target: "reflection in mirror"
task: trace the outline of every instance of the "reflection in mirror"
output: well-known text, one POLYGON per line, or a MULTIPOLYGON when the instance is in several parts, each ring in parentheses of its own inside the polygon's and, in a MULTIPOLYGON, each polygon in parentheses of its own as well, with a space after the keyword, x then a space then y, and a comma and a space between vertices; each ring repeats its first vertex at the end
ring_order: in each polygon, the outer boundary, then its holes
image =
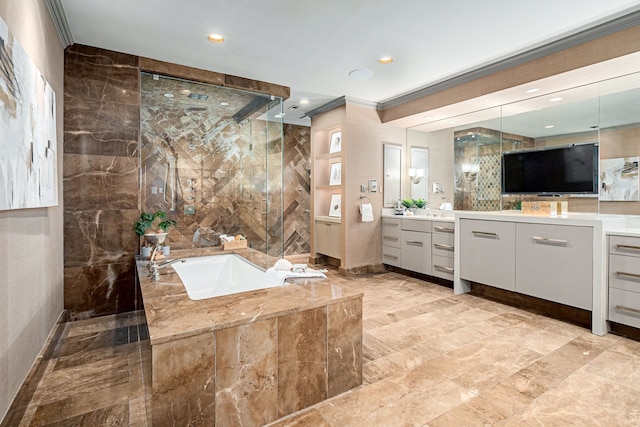
POLYGON ((428 150, 424 148, 411 147, 410 152, 411 157, 410 166, 408 173, 410 181, 410 197, 413 199, 423 199, 428 200, 428 150))
MULTIPOLYGON (((503 106, 502 111, 503 151, 508 152, 516 150, 598 142, 599 112, 599 91, 597 83, 541 96, 503 106)), ((597 196, 559 195, 570 203, 569 211, 586 211, 597 212, 597 196)), ((514 209, 520 200, 527 199, 546 200, 533 193, 525 195, 504 195, 502 201, 502 209, 514 209)), ((557 171, 558 176, 562 176, 565 172, 557 171)))
MULTIPOLYGON (((445 157, 433 149, 441 144, 429 145, 431 161, 430 180, 436 182, 445 181, 437 170, 444 161, 453 163, 454 194, 454 209, 471 210, 493 210, 518 208, 524 197, 546 200, 535 195, 502 195, 501 153, 518 150, 594 142, 599 143, 601 189, 603 180, 602 160, 610 160, 610 163, 632 164, 640 155, 640 72, 612 79, 535 97, 521 101, 454 117, 430 121, 407 130, 407 141, 428 141, 445 138, 447 142, 453 141, 454 153, 445 157)), ((640 200, 634 199, 634 187, 623 193, 631 195, 623 200, 599 199, 597 195, 565 195, 562 200, 568 200, 570 212, 597 212, 611 214, 639 214, 640 200)))
POLYGON ((401 199, 401 187, 402 147, 398 145, 384 143, 384 174, 383 183, 384 205, 386 207, 396 206, 397 201, 401 199))

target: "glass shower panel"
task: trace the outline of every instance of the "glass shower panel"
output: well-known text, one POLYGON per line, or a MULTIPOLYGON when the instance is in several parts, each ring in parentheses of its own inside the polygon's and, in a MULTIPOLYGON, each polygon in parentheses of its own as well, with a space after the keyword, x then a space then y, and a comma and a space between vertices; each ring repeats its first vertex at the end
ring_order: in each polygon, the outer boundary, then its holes
POLYGON ((169 239, 172 249, 203 247, 221 247, 220 235, 243 235, 256 254, 255 260, 265 265, 270 261, 266 255, 278 257, 282 255, 282 209, 270 209, 265 200, 282 200, 282 161, 272 161, 272 157, 282 157, 282 119, 269 120, 267 112, 283 104, 280 98, 217 86, 143 73, 141 77, 141 138, 140 142, 141 172, 141 211, 163 210, 179 224, 170 230, 169 239), (280 169, 268 167, 269 162, 279 165, 280 169))

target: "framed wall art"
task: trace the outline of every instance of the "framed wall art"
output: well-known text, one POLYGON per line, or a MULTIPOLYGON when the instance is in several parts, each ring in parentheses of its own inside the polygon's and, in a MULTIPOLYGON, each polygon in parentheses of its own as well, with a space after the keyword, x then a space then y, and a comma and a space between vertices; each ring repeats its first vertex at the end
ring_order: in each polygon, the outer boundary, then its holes
POLYGON ((335 194, 331 196, 331 202, 329 212, 329 216, 332 217, 336 217, 340 218, 341 216, 341 195, 335 194))

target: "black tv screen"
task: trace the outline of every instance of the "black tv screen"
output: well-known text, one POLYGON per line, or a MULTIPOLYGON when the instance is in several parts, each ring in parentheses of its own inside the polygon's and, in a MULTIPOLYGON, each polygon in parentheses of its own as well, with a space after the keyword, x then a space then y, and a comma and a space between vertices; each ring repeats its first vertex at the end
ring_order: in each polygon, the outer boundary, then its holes
POLYGON ((502 155, 502 194, 534 194, 545 195, 568 194, 598 194, 598 145, 594 143, 529 150, 506 152, 502 155))

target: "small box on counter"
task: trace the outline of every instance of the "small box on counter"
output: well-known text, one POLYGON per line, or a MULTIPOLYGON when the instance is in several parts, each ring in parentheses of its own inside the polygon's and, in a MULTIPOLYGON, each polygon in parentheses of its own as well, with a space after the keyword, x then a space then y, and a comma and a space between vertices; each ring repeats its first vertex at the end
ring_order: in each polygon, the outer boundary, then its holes
POLYGON ((538 201, 534 202, 526 201, 522 201, 522 214, 529 215, 536 215, 556 217, 557 216, 567 216, 568 212, 568 201, 538 201))
POLYGON ((234 241, 227 241, 223 242, 223 249, 226 250, 234 250, 246 248, 248 247, 248 241, 246 240, 238 240, 234 241))

